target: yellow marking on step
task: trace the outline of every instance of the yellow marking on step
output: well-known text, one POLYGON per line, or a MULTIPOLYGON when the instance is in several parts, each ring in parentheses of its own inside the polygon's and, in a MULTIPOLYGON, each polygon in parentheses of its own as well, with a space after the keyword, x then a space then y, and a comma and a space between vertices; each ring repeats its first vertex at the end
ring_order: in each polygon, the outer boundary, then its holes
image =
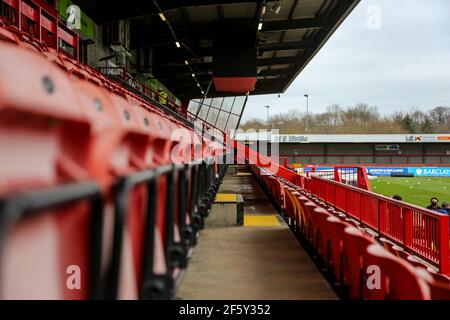
POLYGON ((242 173, 237 173, 237 176, 250 176, 253 174, 246 172, 240 172, 242 173))
POLYGON ((237 194, 222 193, 218 193, 216 196, 215 203, 221 202, 222 203, 233 203, 237 202, 237 194))
POLYGON ((275 215, 245 215, 244 218, 244 226, 247 227, 277 227, 281 225, 275 215))

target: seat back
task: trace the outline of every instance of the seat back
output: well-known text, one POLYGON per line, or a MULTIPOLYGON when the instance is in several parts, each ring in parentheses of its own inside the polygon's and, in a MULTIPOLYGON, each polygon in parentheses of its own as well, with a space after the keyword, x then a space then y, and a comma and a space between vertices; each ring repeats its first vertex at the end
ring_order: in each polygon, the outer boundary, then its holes
POLYGON ((374 239, 353 226, 348 226, 344 231, 344 242, 348 249, 354 257, 350 261, 349 265, 351 276, 353 280, 351 285, 350 298, 355 299, 384 299, 384 292, 379 289, 369 288, 367 281, 372 271, 371 267, 377 262, 373 258, 373 257, 367 254, 367 247, 377 242, 374 239), (355 263, 360 262, 359 266, 355 263))
POLYGON ((382 274, 381 277, 384 278, 381 288, 386 290, 386 299, 397 300, 430 300, 430 289, 424 280, 418 276, 416 269, 405 261, 393 255, 378 244, 374 244, 367 247, 367 254, 372 256, 372 257, 379 267, 382 274))
POLYGON ((103 211, 103 201, 100 190, 95 183, 85 182, 37 189, 32 191, 24 191, 19 194, 0 199, 0 299, 98 299, 102 297, 101 278, 103 211))
POLYGON ((327 218, 332 216, 323 208, 318 207, 314 209, 314 214, 316 218, 318 224, 317 233, 318 231, 317 240, 317 248, 316 248, 323 259, 326 263, 327 266, 330 259, 330 252, 331 232, 329 229, 330 225, 327 222, 327 218))
POLYGON ((432 300, 450 300, 450 280, 446 275, 433 274, 429 272, 426 269, 419 267, 416 268, 418 276, 422 279, 428 284, 430 292, 430 296, 432 300))
POLYGON ((332 243, 333 268, 337 283, 340 285, 347 285, 349 281, 348 276, 348 251, 344 244, 344 230, 350 225, 336 217, 330 216, 332 217, 327 218, 327 222, 330 223, 330 230, 333 230, 332 243))

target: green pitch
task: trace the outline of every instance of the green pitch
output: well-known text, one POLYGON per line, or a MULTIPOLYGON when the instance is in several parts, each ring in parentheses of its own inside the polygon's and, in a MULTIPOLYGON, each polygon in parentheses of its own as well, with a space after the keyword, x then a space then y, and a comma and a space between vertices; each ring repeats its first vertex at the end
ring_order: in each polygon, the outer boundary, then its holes
POLYGON ((396 194, 400 195, 403 199, 403 201, 423 207, 429 206, 430 198, 434 196, 438 198, 440 203, 445 200, 445 201, 450 202, 450 178, 437 178, 415 177, 409 178, 383 177, 379 177, 371 180, 372 191, 386 196, 391 197, 396 194))

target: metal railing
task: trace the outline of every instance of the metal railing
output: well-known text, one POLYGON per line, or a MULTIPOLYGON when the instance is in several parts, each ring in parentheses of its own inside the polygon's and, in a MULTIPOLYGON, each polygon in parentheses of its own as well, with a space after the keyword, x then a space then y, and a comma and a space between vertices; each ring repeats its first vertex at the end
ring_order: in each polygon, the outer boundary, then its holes
MULTIPOLYGON (((223 142, 224 140, 224 132, 216 127, 197 117, 192 113, 187 110, 184 110, 178 105, 175 102, 168 99, 167 104, 162 106, 167 108, 178 116, 178 120, 186 120, 191 124, 197 126, 197 130, 203 135, 213 137, 217 140, 223 142)), ((143 84, 126 72, 126 69, 122 67, 98 67, 99 72, 114 79, 120 79, 121 83, 126 85, 143 94, 148 98, 159 104, 158 97, 158 92, 151 89, 143 84)))
MULTIPOLYGON (((450 249, 449 236, 450 228, 448 215, 432 211, 376 194, 363 188, 350 185, 315 175, 309 177, 291 172, 287 172, 283 166, 274 166, 278 171, 272 169, 256 163, 267 174, 277 178, 284 184, 294 188, 301 188, 316 196, 329 205, 341 211, 377 233, 381 237, 386 238, 397 244, 410 253, 415 255, 435 266, 444 274, 450 274, 450 249)), ((257 152, 248 149, 246 158, 250 160, 250 153, 257 152)))
POLYGON ((350 216, 379 234, 398 244, 406 250, 420 257, 439 268, 441 273, 450 274, 449 251, 449 216, 395 200, 352 186, 319 177, 313 176, 310 180, 310 192, 332 206, 350 216))

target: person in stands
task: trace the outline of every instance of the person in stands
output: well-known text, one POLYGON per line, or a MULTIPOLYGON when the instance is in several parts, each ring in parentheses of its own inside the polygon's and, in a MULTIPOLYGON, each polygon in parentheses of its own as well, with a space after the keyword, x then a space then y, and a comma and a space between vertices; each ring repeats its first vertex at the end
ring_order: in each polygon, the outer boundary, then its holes
POLYGON ((430 204, 427 208, 427 209, 435 211, 439 211, 441 208, 438 204, 439 200, 435 197, 434 197, 430 199, 430 204))
POLYGON ((448 202, 444 201, 442 203, 441 209, 438 210, 439 213, 450 214, 450 204, 448 202))
POLYGON ((392 198, 399 201, 402 201, 402 197, 399 195, 394 195, 392 198))

